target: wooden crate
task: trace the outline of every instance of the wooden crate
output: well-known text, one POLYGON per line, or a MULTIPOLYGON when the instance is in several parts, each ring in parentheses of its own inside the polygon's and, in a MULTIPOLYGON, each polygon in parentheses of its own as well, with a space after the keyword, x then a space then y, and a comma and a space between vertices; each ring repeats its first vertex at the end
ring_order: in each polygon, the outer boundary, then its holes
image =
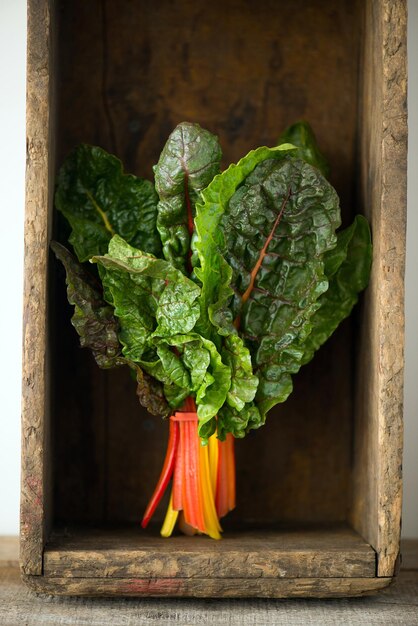
POLYGON ((406 170, 406 2, 402 0, 286 0, 152 1, 60 0, 50 5, 47 0, 29 0, 28 71, 26 254, 24 336, 21 564, 24 579, 35 590, 53 594, 273 597, 362 595, 387 586, 393 578, 398 564, 401 500, 403 324, 403 283, 405 240, 406 170), (102 372, 79 346, 70 322, 62 276, 49 254, 49 240, 60 226, 53 209, 54 174, 68 151, 79 142, 92 142, 120 155, 129 171, 148 176, 171 129, 182 120, 196 121, 220 135, 227 165, 259 144, 273 145, 281 128, 299 118, 309 119, 333 168, 332 181, 341 196, 345 225, 360 210, 371 220, 375 255, 371 283, 357 310, 309 365, 296 376, 294 394, 270 415, 266 427, 237 443, 238 507, 225 523, 225 538, 219 543, 204 537, 160 539, 157 528, 142 532, 138 523, 159 471, 167 438, 166 424, 145 414, 136 401, 134 384, 125 371, 102 372))

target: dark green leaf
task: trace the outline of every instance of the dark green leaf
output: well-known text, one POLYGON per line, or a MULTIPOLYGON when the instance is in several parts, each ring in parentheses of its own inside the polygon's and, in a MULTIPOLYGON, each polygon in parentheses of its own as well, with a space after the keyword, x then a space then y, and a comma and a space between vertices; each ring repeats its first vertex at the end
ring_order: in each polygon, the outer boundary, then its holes
MULTIPOLYGON (((198 236, 196 245, 201 267, 196 269, 196 275, 202 283, 202 311, 206 307, 209 312, 209 321, 221 328, 220 333, 230 333, 233 319, 250 350, 255 374, 260 378, 256 401, 262 415, 278 402, 283 402, 292 390, 291 375, 300 368, 303 351, 299 345, 311 331, 310 318, 319 306, 316 300, 329 286, 324 271, 323 255, 336 245, 335 230, 340 223, 339 203, 335 191, 316 169, 300 160, 291 158, 273 159, 266 155, 235 180, 228 171, 217 177, 203 194, 205 204, 199 208, 196 220, 198 236), (232 270, 232 278, 229 283, 218 283, 217 276, 228 274, 232 270), (227 301, 233 299, 229 308, 218 305, 227 301)), ((283 152, 279 156, 286 156, 288 146, 281 146, 283 152)), ((202 324, 206 321, 202 312, 202 324)))
POLYGON ((329 288, 318 300, 320 306, 311 319, 312 331, 303 343, 304 354, 301 363, 305 364, 311 360, 315 352, 331 335, 343 319, 347 318, 358 299, 358 295, 368 284, 372 259, 372 248, 370 230, 367 220, 362 215, 357 215, 352 225, 338 234, 338 240, 336 248, 325 255, 325 270, 329 279, 329 288))
POLYGON ((85 261, 96 255, 104 254, 107 250, 108 242, 114 234, 118 234, 133 245, 147 252, 157 255, 161 253, 161 242, 156 226, 158 198, 152 183, 129 174, 124 174, 121 162, 116 158, 100 148, 86 145, 81 145, 73 151, 64 163, 59 173, 55 199, 56 205, 69 222, 72 230, 69 240, 81 262, 85 261))
POLYGON ((297 147, 293 155, 295 158, 299 158, 319 169, 327 179, 329 175, 329 166, 327 161, 320 151, 315 136, 311 127, 307 121, 299 121, 286 129, 281 135, 278 141, 278 145, 289 143, 297 147))
POLYGON ((113 312, 113 307, 106 303, 103 298, 101 287, 86 269, 73 256, 67 249, 57 242, 52 242, 51 246, 56 256, 63 264, 66 271, 68 301, 75 307, 72 323, 80 337, 80 343, 82 347, 90 348, 99 367, 106 369, 120 366, 127 365, 135 372, 138 385, 137 392, 141 405, 154 415, 166 416, 170 410, 164 397, 161 383, 142 371, 137 365, 121 356, 122 347, 118 338, 118 323, 113 312))
POLYGON ((137 395, 141 405, 149 411, 153 415, 167 417, 170 413, 170 408, 167 402, 161 383, 145 372, 135 364, 135 369, 137 381, 137 395))
POLYGON ((123 352, 126 357, 139 362, 146 347, 153 337, 165 337, 179 333, 187 333, 192 330, 199 316, 200 309, 197 300, 200 291, 198 286, 167 262, 135 249, 118 236, 114 236, 109 244, 109 252, 106 256, 94 257, 94 261, 101 265, 101 274, 106 296, 115 307, 115 313, 119 320, 121 331, 119 336, 124 347, 123 352))
POLYGON ((90 348, 97 363, 102 368, 110 368, 121 364, 120 359, 121 346, 118 337, 118 324, 111 307, 104 301, 100 284, 96 282, 89 272, 77 261, 65 247, 56 242, 51 242, 51 247, 58 259, 63 263, 66 273, 67 293, 69 302, 75 307, 71 322, 79 335, 81 347, 90 348))
MULTIPOLYGON (((179 396, 182 400, 188 395, 195 396, 196 400, 199 423, 199 432, 203 439, 207 437, 208 428, 213 428, 205 425, 213 419, 225 402, 231 385, 231 369, 229 365, 223 363, 220 355, 212 342, 194 333, 179 335, 168 338, 155 337, 154 341, 159 360, 152 362, 141 361, 141 365, 149 372, 164 383, 174 385, 174 402, 179 396)), ((174 409, 179 405, 174 404, 167 398, 174 409)))
POLYGON ((201 317, 199 321, 199 332, 205 336, 212 337, 214 326, 220 335, 228 335, 235 332, 232 313, 229 308, 229 303, 234 292, 231 287, 232 269, 223 256, 221 251, 225 249, 225 238, 221 225, 221 221, 231 198, 242 183, 258 164, 267 159, 282 159, 295 148, 289 145, 282 145, 274 148, 261 147, 252 151, 236 164, 231 164, 226 171, 215 177, 212 183, 201 193, 201 202, 197 204, 195 221, 196 233, 196 238, 193 245, 194 250, 193 261, 196 275, 201 284, 201 294, 200 298, 201 312, 201 317))
POLYGON ((156 187, 160 200, 158 204, 158 219, 157 224, 163 245, 163 252, 166 259, 185 272, 188 268, 189 260, 190 240, 193 229, 193 220, 195 213, 195 205, 200 196, 200 192, 207 186, 220 169, 221 150, 217 138, 206 130, 202 129, 199 125, 183 122, 177 126, 170 136, 154 169, 156 187))
POLYGON ((254 402, 250 402, 239 411, 225 403, 218 413, 217 430, 219 439, 224 440, 228 432, 233 434, 235 438, 243 438, 250 430, 257 429, 265 423, 265 415, 261 414, 258 408, 254 402))

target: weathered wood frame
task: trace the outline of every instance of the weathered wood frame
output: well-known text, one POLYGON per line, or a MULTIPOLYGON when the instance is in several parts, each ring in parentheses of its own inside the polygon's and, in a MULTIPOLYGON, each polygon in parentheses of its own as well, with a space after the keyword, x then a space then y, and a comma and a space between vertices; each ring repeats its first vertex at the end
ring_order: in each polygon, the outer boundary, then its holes
POLYGON ((362 354, 368 354, 369 361, 359 363, 358 374, 360 392, 357 396, 354 483, 350 521, 353 527, 376 552, 377 564, 376 577, 355 577, 307 578, 297 574, 289 578, 197 578, 155 579, 151 577, 117 578, 64 578, 43 576, 44 550, 51 524, 49 443, 47 291, 48 250, 52 208, 53 116, 53 77, 51 5, 47 0, 30 0, 28 18, 27 166, 26 193, 24 341, 22 441, 21 562, 23 577, 34 589, 50 593, 87 594, 225 596, 257 595, 267 597, 360 595, 386 586, 394 576, 399 551, 401 502, 403 343, 403 285, 405 242, 406 174, 406 0, 367 0, 366 9, 362 96, 360 102, 361 137, 360 172, 362 205, 373 227, 375 258, 371 283, 366 297, 362 341, 362 354))

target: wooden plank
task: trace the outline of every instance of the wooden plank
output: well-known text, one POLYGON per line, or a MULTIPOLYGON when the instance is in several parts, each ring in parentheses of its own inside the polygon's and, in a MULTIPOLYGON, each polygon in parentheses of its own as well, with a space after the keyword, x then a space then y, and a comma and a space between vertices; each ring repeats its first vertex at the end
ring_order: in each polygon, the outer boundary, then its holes
MULTIPOLYGON (((0 560, 0 623, 15 626, 26 624, 43 626, 47 623, 52 624, 107 626, 117 623, 139 626, 159 623, 204 624, 220 626, 259 626, 273 623, 277 626, 299 626, 303 624, 326 626, 341 624, 349 626, 390 626, 405 625, 412 626, 418 624, 418 571, 401 572, 395 583, 372 597, 347 600, 322 601, 299 598, 295 600, 241 599, 238 603, 235 599, 221 598, 209 601, 202 599, 156 598, 98 598, 78 597, 46 598, 33 593, 31 589, 22 583, 17 567, 5 566, 0 560)), ((40 580, 29 583, 45 594, 48 586, 40 580)), ((405 559, 409 560, 411 549, 413 554, 414 546, 407 542, 404 549, 405 559)), ((4 539, 0 538, 0 548, 4 539)), ((62 585, 69 584, 67 579, 62 585)))
POLYGON ((49 518, 52 513, 49 502, 48 470, 49 442, 47 434, 49 417, 48 361, 47 314, 47 265, 53 179, 49 168, 54 156, 50 143, 52 113, 50 93, 51 86, 50 41, 51 17, 48 0, 31 0, 28 4, 27 111, 27 147, 24 284, 22 402, 22 465, 21 488, 21 565, 25 574, 40 574, 42 567, 42 552, 49 518))
POLYGON ((88 578, 90 579, 25 576, 24 581, 36 592, 56 595, 73 596, 135 596, 158 597, 229 598, 255 597, 260 598, 324 598, 368 595, 386 587, 393 581, 389 578, 293 578, 280 579, 268 578, 191 578, 129 578, 88 578))
POLYGON ((146 534, 138 528, 106 531, 100 530, 80 531, 69 534, 55 535, 45 548, 43 572, 47 577, 90 578, 191 578, 249 578, 366 577, 372 577, 375 573, 375 553, 356 533, 345 527, 330 528, 311 530, 255 530, 243 532, 229 532, 223 540, 217 542, 205 537, 192 538, 177 536, 167 540, 155 535, 146 534))
POLYGON ((46 598, 33 593, 22 584, 16 567, 0 570, 0 623, 15 626, 26 624, 33 626, 49 624, 65 624, 69 626, 113 626, 118 623, 127 626, 148 626, 152 624, 203 624, 209 626, 263 626, 267 624, 278 626, 299 626, 303 624, 311 626, 334 626, 339 623, 348 626, 411 626, 418 625, 418 576, 416 572, 403 574, 396 583, 373 597, 351 598, 349 603, 346 599, 323 600, 298 599, 276 600, 253 598, 240 600, 224 598, 208 601, 204 599, 154 598, 97 598, 80 597, 46 598))
POLYGON ((392 575, 399 551, 401 505, 403 375, 404 281, 406 203, 406 156, 407 134, 406 111, 406 1, 385 0, 381 2, 366 2, 365 47, 363 66, 363 90, 361 106, 361 193, 363 208, 371 221, 374 241, 374 261, 370 286, 367 293, 359 352, 357 420, 354 460, 353 508, 351 518, 354 526, 378 552, 378 576, 392 575))

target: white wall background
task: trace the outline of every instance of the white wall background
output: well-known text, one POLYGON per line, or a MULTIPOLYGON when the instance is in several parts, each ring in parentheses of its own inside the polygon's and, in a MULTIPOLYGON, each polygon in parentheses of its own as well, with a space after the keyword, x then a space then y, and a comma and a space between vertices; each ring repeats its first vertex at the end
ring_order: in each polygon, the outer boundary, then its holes
POLYGON ((26 0, 0 0, 0 210, 0 422, 0 534, 18 534, 20 463, 20 407, 21 385, 21 351, 23 256, 24 175, 25 171, 25 90, 26 36, 26 0))
MULTIPOLYGON (((19 502, 21 359, 21 339, 23 228, 25 149, 25 94, 26 0, 0 0, 0 82, 1 86, 0 105, 0 215, 0 402, 0 535, 18 533, 19 502)), ((409 152, 408 221, 406 299, 405 435, 403 532, 405 537, 418 537, 418 284, 416 279, 418 274, 418 33, 418 0, 409 0, 409 30, 408 34, 409 62, 409 152)))

